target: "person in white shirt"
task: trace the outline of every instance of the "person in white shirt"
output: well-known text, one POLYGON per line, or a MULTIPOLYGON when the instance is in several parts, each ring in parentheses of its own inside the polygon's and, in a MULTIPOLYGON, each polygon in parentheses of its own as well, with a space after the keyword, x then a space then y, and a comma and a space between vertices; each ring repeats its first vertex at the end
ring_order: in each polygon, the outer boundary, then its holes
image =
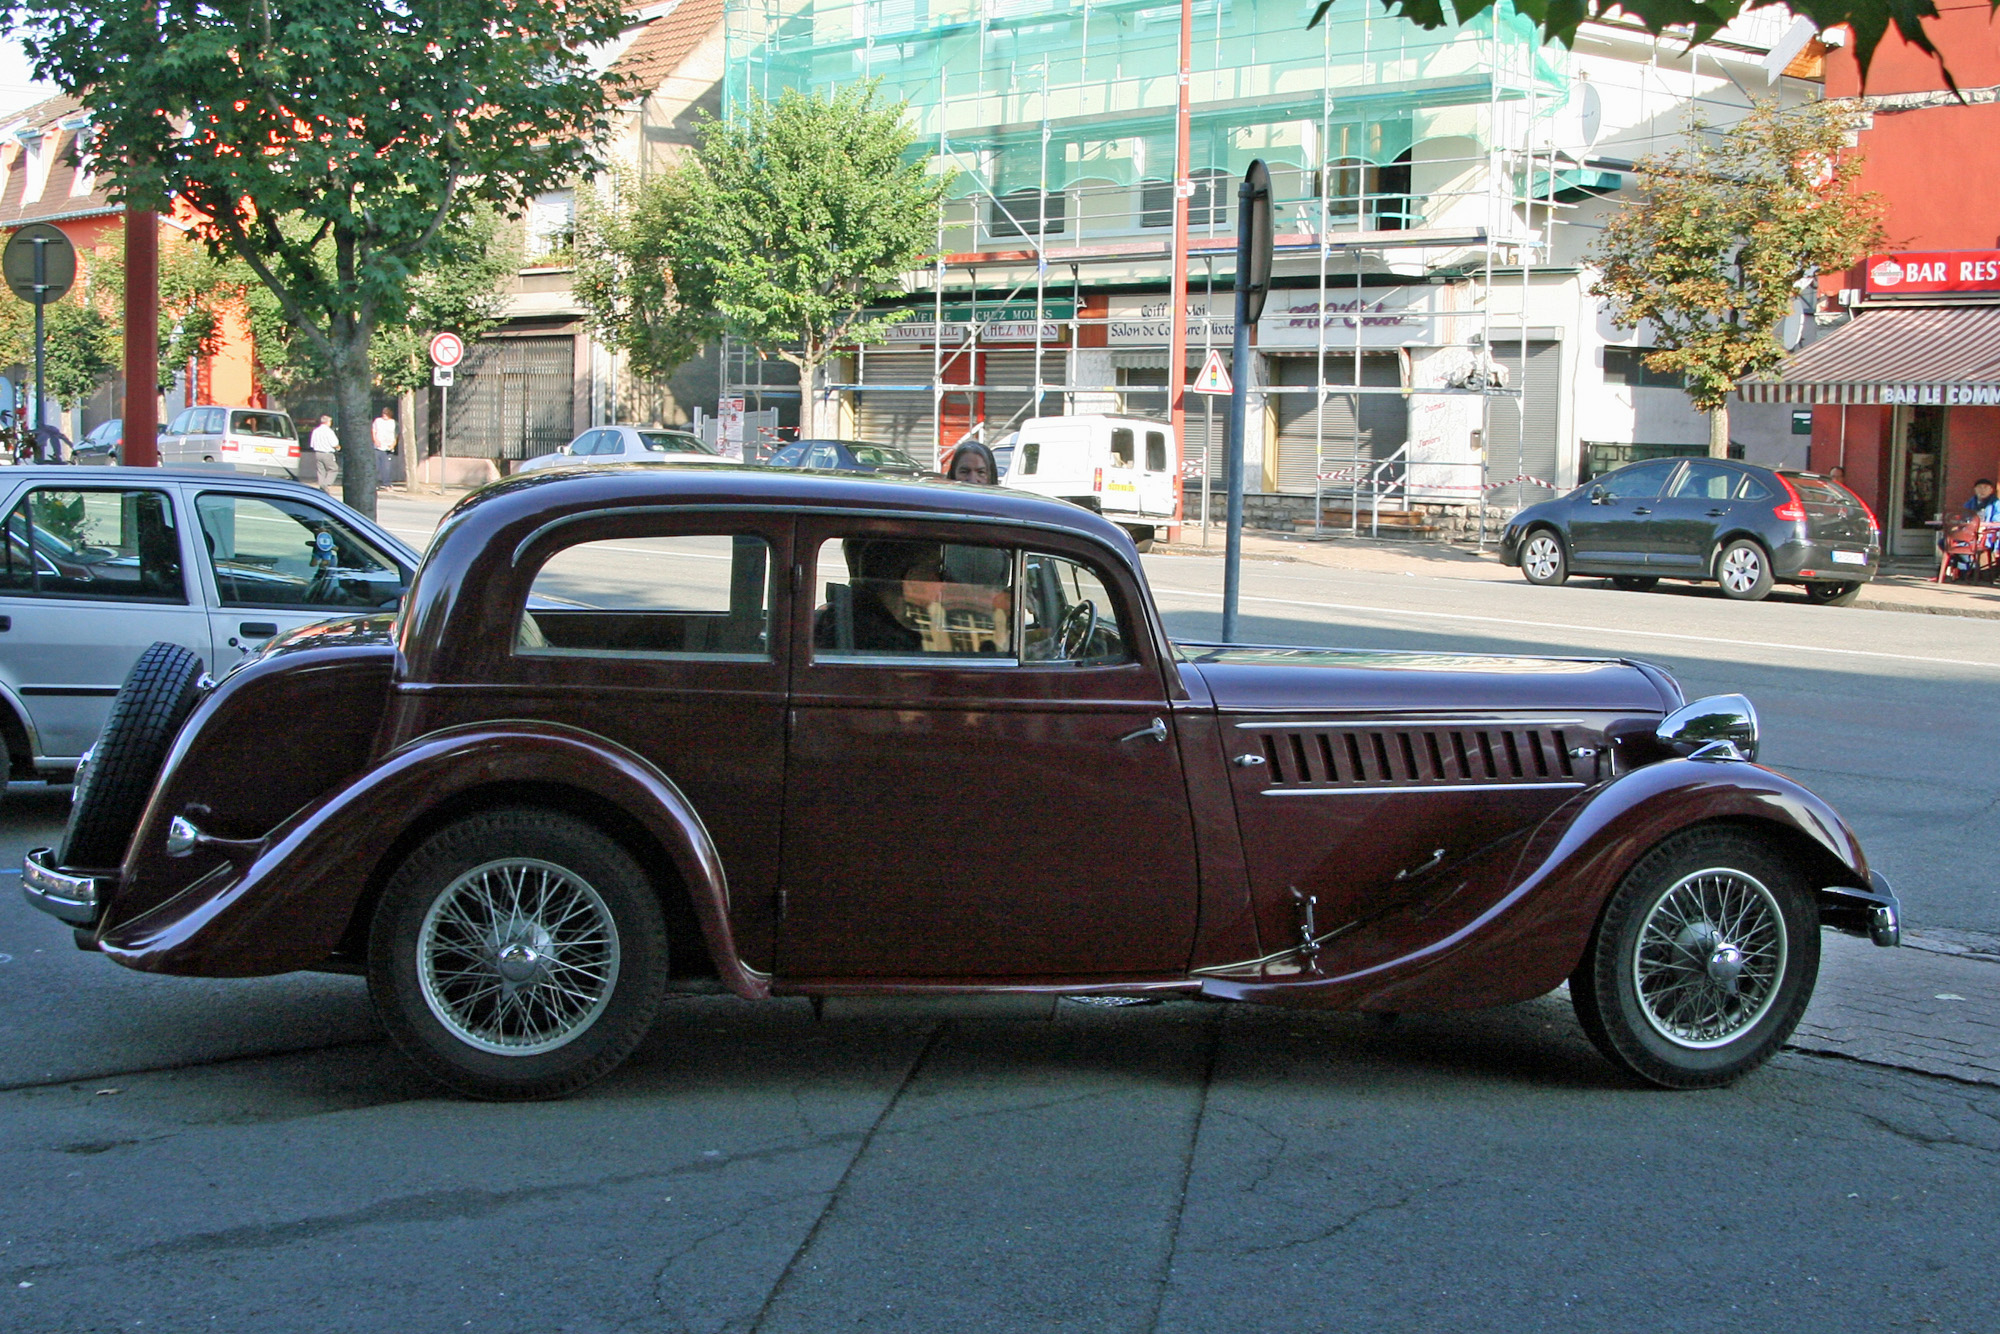
POLYGON ((385 406, 371 425, 372 442, 377 454, 377 486, 385 486, 403 481, 400 456, 398 452, 398 432, 396 420, 391 409, 385 406))
POLYGON ((340 442, 329 415, 323 415, 310 434, 308 442, 308 451, 312 465, 313 476, 301 479, 309 484, 330 490, 337 481, 339 472, 337 458, 340 442))

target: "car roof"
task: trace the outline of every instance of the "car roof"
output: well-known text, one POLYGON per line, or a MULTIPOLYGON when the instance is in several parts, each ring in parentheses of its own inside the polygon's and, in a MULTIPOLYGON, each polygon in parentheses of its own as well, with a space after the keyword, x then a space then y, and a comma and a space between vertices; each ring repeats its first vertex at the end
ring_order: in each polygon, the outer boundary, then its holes
POLYGON ((438 543, 444 543, 461 526, 486 532, 541 512, 551 521, 576 514, 641 505, 704 507, 786 508, 862 512, 871 516, 952 519, 1052 528, 1091 536, 1119 551, 1136 568, 1136 551, 1122 528, 1078 505, 1021 491, 933 479, 743 466, 730 462, 684 464, 670 469, 641 464, 617 464, 524 472, 489 485, 461 500, 441 522, 438 543))
POLYGON ((152 481, 171 481, 213 483, 219 478, 226 478, 230 483, 310 492, 325 499, 326 493, 289 479, 242 472, 227 467, 205 468, 145 468, 115 465, 94 466, 80 465, 27 464, 8 468, 0 477, 27 475, 63 479, 87 478, 94 481, 122 481, 136 484, 152 481))

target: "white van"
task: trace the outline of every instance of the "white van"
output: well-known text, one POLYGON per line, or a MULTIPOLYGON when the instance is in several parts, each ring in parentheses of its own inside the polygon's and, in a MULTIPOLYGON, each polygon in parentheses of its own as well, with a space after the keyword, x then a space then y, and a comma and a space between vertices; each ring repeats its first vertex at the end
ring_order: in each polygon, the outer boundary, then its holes
POLYGON ((1175 479, 1180 466, 1180 453, 1168 423, 1143 418, 1100 415, 1039 417, 1023 422, 1015 434, 1003 486, 1076 502, 1099 512, 1125 528, 1143 552, 1150 545, 1158 527, 1173 516, 1175 479))
POLYGON ((287 413, 269 409, 196 405, 177 414, 159 438, 160 463, 165 467, 195 467, 205 464, 230 464, 240 471, 298 479, 300 443, 294 426, 287 413))

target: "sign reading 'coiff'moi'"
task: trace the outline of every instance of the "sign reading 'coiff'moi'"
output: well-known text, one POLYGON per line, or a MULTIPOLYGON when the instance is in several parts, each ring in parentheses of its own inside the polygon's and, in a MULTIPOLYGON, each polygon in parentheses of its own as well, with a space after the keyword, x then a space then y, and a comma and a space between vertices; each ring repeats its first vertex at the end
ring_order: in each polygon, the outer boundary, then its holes
POLYGON ((1884 297, 1953 294, 2000 296, 2000 249, 1938 252, 1904 252, 1869 257, 1864 267, 1865 293, 1872 297, 1884 297))

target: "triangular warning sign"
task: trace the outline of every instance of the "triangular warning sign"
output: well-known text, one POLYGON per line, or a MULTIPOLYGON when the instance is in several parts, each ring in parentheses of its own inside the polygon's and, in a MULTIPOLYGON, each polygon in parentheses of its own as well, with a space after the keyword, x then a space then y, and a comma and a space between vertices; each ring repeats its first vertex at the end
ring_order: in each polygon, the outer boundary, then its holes
POLYGON ((1233 392, 1233 385, 1219 351, 1211 350, 1203 367, 1190 387, 1192 392, 1212 394, 1228 394, 1233 392))

